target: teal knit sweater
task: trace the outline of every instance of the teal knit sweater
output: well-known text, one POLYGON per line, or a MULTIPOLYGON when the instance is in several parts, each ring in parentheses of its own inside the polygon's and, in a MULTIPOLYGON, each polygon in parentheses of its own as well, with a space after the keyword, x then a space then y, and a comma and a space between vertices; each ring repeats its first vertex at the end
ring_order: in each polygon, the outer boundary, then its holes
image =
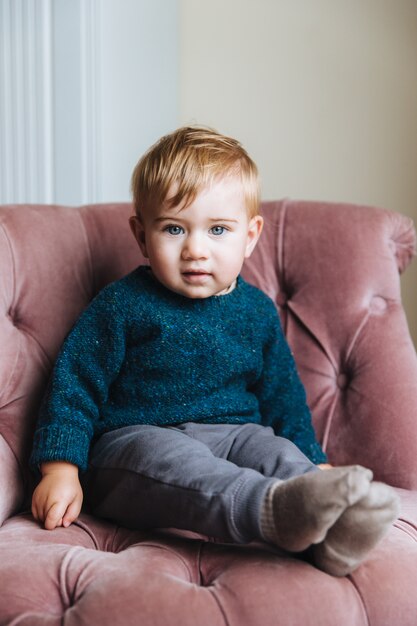
POLYGON ((199 299, 190 299, 168 290, 155 279, 147 267, 143 266, 101 291, 82 315, 65 341, 55 366, 41 410, 34 440, 31 463, 35 467, 45 461, 64 460, 87 469, 90 444, 104 432, 130 425, 147 424, 166 426, 191 421, 209 423, 257 423, 273 427, 275 433, 292 440, 314 463, 324 462, 326 458, 314 435, 304 389, 298 376, 293 358, 283 335, 274 304, 266 295, 239 277, 235 289, 226 295, 199 299))

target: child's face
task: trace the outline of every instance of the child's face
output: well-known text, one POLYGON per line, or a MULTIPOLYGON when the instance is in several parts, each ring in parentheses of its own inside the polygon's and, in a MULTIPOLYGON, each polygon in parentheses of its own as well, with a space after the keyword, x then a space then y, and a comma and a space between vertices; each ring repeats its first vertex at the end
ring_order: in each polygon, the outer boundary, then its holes
POLYGON ((263 220, 260 216, 249 218, 244 200, 242 185, 238 177, 228 176, 213 182, 210 187, 201 191, 187 208, 175 207, 171 208, 165 203, 150 215, 131 218, 131 228, 145 257, 149 259, 150 265, 156 278, 170 290, 190 298, 204 298, 221 294, 228 289, 240 272, 245 258, 249 257, 257 242, 261 232, 263 220))

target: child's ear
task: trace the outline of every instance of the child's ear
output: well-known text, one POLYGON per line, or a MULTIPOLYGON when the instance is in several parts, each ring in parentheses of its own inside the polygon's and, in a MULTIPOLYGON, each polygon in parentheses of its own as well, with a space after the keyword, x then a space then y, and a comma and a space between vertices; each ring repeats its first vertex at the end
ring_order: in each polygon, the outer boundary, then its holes
POLYGON ((130 216, 129 221, 130 227, 144 257, 149 259, 146 247, 146 243, 145 230, 141 219, 137 216, 130 216))
POLYGON ((248 227, 247 243, 246 245, 245 258, 250 257, 258 241, 262 231, 263 227, 263 219, 259 214, 250 220, 248 227))

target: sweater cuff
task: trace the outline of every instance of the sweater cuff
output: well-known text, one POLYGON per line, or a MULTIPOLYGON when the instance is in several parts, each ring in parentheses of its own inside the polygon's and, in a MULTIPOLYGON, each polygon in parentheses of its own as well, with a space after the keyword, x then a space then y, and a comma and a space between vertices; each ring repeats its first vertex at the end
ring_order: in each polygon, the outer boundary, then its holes
POLYGON ((35 433, 32 454, 30 458, 30 465, 34 468, 38 468, 41 463, 55 461, 65 461, 78 466, 82 471, 86 471, 88 464, 88 458, 91 438, 85 431, 63 426, 48 426, 38 429, 35 433))

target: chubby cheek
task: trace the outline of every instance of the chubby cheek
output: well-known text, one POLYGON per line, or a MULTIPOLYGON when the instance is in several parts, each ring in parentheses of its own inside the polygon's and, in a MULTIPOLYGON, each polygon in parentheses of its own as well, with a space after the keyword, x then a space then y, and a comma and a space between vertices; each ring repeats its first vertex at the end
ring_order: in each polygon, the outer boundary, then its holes
POLYGON ((242 266, 242 257, 235 252, 227 255, 222 255, 217 261, 212 269, 215 271, 217 279, 226 287, 233 282, 240 273, 242 266))
POLYGON ((240 272, 240 270, 244 261, 246 248, 241 241, 235 242, 231 245, 223 247, 219 256, 218 262, 222 264, 226 272, 240 272))
POLYGON ((180 252, 175 242, 168 242, 156 236, 149 241, 148 252, 149 260, 154 269, 158 269, 163 271, 172 265, 175 261, 178 261, 180 252))

